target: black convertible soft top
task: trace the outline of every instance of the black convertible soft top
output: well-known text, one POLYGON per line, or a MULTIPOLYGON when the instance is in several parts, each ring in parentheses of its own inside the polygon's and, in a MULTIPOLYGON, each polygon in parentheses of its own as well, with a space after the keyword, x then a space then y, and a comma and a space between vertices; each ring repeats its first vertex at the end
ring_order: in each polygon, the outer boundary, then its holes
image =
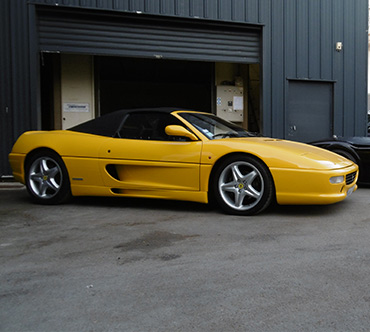
POLYGON ((114 137, 121 126, 122 123, 128 113, 149 112, 159 112, 170 113, 176 110, 180 110, 180 108, 172 108, 166 107, 164 108, 152 108, 132 109, 120 110, 110 113, 89 121, 83 123, 68 129, 68 130, 78 132, 91 134, 110 137, 114 137))

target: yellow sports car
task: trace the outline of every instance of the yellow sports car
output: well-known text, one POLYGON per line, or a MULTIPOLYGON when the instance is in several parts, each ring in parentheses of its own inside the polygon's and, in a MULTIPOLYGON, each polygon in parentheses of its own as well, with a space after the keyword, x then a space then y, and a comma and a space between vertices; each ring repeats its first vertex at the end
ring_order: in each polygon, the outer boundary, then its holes
POLYGON ((262 212, 274 199, 280 204, 328 204, 340 201, 357 189, 358 167, 352 162, 334 153, 302 143, 256 136, 211 114, 177 109, 160 108, 117 111, 66 130, 25 132, 16 142, 9 157, 15 179, 25 184, 31 197, 38 203, 53 204, 65 202, 72 196, 103 196, 144 197, 183 200, 207 203, 212 199, 226 212, 239 215, 250 215, 262 212))

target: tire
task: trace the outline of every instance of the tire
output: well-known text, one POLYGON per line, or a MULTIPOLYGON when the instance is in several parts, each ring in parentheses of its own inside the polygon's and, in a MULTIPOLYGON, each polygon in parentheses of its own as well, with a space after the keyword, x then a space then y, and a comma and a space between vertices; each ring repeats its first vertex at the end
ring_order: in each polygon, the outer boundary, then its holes
POLYGON ((235 155, 223 161, 216 170, 211 184, 213 196, 220 207, 227 213, 237 215, 254 215, 261 212, 269 206, 273 200, 275 193, 274 185, 272 177, 267 167, 259 160, 253 157, 245 155, 235 155))
POLYGON ((46 151, 44 150, 37 153, 30 157, 26 164, 26 186, 30 195, 35 202, 41 204, 61 204, 71 198, 70 182, 67 170, 63 161, 59 155, 52 151, 46 151))

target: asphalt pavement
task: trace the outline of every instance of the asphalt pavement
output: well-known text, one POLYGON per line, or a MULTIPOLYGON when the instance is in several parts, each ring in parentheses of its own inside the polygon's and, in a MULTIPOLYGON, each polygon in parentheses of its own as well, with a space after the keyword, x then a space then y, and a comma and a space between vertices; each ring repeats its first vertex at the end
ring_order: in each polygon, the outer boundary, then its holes
POLYGON ((275 206, 260 215, 251 217, 229 216, 206 205, 192 203, 143 199, 77 198, 68 204, 57 206, 43 206, 30 203, 25 188, 18 185, 0 187, 0 331, 122 331, 126 332, 167 331, 285 331, 370 331, 370 188, 360 188, 343 202, 328 206, 275 206))

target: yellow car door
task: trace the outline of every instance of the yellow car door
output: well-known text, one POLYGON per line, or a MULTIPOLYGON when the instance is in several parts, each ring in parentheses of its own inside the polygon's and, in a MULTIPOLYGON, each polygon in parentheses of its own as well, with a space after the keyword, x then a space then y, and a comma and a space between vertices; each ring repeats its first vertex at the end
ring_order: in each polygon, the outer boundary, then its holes
POLYGON ((165 126, 172 124, 178 124, 179 120, 167 113, 159 115, 152 112, 140 114, 135 113, 126 121, 118 134, 119 137, 107 140, 102 146, 99 153, 100 164, 105 185, 114 188, 135 191, 165 190, 182 191, 198 191, 200 186, 200 164, 202 145, 202 141, 193 141, 173 138, 165 134, 165 126))

